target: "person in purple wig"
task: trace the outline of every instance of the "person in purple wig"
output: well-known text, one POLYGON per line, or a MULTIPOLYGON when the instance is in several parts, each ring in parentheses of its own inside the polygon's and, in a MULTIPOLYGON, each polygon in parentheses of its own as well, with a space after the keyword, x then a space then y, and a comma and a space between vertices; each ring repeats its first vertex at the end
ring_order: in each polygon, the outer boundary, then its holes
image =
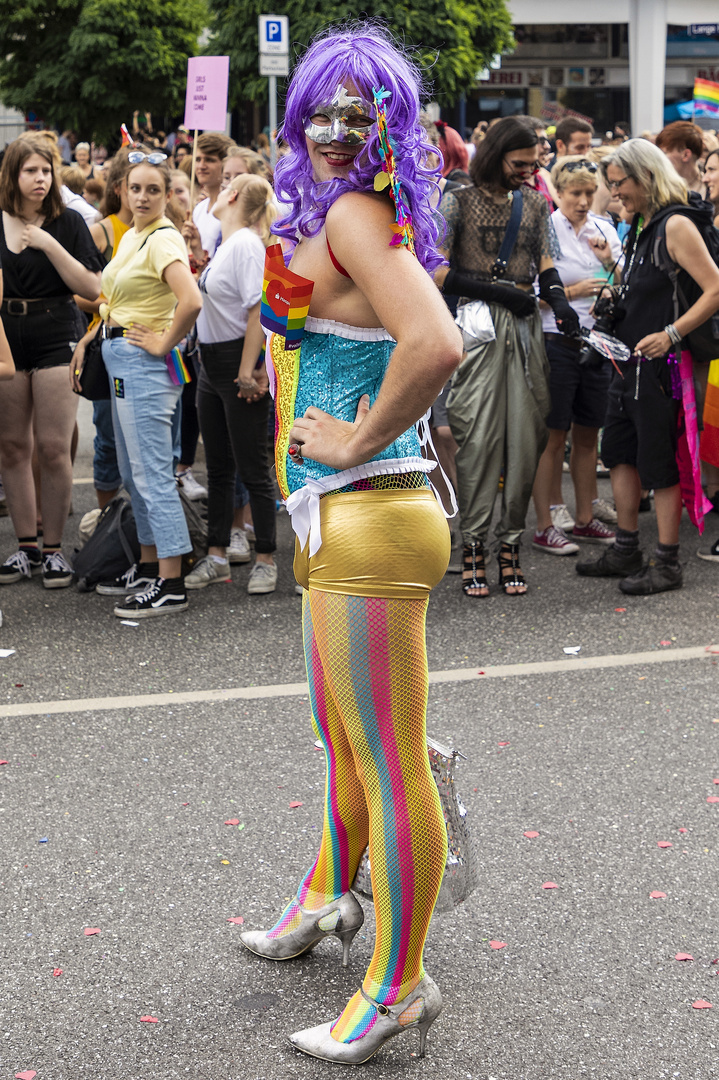
MULTIPOLYGON (((277 474, 296 533, 295 575, 303 587, 304 644, 314 730, 324 745, 328 772, 321 849, 287 907, 270 931, 246 931, 241 938, 249 950, 268 959, 286 960, 306 953, 326 936, 342 941, 344 962, 364 915, 350 888, 368 843, 377 930, 374 952, 362 984, 336 1020, 292 1035, 293 1045, 314 1057, 351 1064, 367 1060, 391 1037, 417 1027, 423 1055, 427 1030, 441 1010, 442 996, 422 965, 423 946, 446 864, 447 830, 429 766, 426 739, 427 672, 425 622, 429 593, 446 571, 450 547, 448 524, 426 478, 433 466, 423 457, 417 427, 461 358, 461 337, 429 273, 442 262, 436 251, 437 229, 430 204, 438 172, 427 165, 431 149, 419 124, 420 80, 416 67, 380 27, 363 22, 331 30, 312 44, 295 70, 288 92, 282 136, 291 150, 275 169, 277 197, 291 209, 273 229, 294 244, 289 270, 314 287, 293 379, 280 376, 285 339, 275 331, 268 345, 275 373, 278 433, 286 420, 289 436, 277 435, 277 474)), ((283 289, 268 279, 266 295, 281 306, 283 289)))

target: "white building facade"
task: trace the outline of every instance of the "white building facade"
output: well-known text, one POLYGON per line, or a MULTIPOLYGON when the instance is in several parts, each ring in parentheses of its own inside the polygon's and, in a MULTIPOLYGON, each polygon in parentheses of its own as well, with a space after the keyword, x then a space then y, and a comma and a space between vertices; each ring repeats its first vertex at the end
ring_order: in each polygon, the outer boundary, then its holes
POLYGON ((610 129, 615 121, 628 120, 635 135, 645 130, 658 131, 664 126, 664 107, 690 99, 696 76, 719 82, 719 0, 603 0, 600 6, 587 0, 508 0, 518 47, 468 95, 466 121, 471 127, 478 120, 520 112, 541 115, 550 123, 569 110, 591 118, 598 133, 610 129))

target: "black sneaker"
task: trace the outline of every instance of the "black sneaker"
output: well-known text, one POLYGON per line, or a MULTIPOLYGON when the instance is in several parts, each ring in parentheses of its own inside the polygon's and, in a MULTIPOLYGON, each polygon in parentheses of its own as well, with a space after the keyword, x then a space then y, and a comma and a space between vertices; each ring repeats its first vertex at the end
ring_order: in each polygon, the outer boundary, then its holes
POLYGON ((628 595, 648 595, 681 588, 683 583, 682 567, 677 563, 673 564, 657 561, 649 565, 639 572, 619 582, 619 590, 628 595))
POLYGON ((643 562, 641 551, 637 549, 627 554, 624 553, 613 544, 602 555, 598 560, 589 562, 580 562, 575 565, 576 572, 582 576, 595 577, 612 577, 616 576, 624 578, 629 575, 638 573, 642 570, 643 562))
POLYGON ((707 546, 697 551, 697 556, 702 559, 719 563, 719 538, 711 546, 707 546))
POLYGON ((8 558, 0 568, 0 584, 11 584, 19 581, 24 577, 28 579, 42 573, 42 557, 38 549, 20 549, 8 558))
POLYGON ((158 576, 144 591, 128 596, 122 604, 114 607, 114 613, 117 617, 135 619, 158 616, 186 610, 188 606, 188 601, 183 578, 167 579, 158 576))
POLYGON ((153 584, 159 573, 158 563, 141 563, 134 564, 125 572, 114 579, 103 581, 97 584, 95 588, 98 593, 105 595, 124 595, 143 591, 153 584))
POLYGON ((43 586, 48 589, 69 587, 72 583, 74 573, 72 567, 65 558, 60 550, 42 554, 42 566, 43 586))

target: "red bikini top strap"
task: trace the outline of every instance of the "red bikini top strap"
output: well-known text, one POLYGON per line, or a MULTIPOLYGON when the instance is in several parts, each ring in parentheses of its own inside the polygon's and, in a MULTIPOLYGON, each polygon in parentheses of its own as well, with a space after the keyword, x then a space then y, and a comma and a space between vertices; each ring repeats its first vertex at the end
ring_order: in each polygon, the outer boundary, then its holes
POLYGON ((341 265, 334 254, 332 250, 328 239, 326 239, 329 257, 336 270, 345 277, 350 278, 351 276, 341 265))

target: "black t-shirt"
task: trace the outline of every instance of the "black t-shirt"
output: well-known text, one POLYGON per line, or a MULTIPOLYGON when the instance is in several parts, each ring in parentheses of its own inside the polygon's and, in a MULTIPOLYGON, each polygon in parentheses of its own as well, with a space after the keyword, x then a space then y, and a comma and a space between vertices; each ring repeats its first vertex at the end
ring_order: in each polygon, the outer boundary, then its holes
MULTIPOLYGON (((11 252, 6 244, 3 221, 0 212, 0 264, 3 269, 4 298, 37 299, 70 295, 71 291, 44 252, 28 247, 18 254, 11 252)), ((43 229, 56 239, 65 250, 90 271, 102 271, 104 263, 84 220, 76 211, 67 208, 55 220, 44 225, 43 229)))

